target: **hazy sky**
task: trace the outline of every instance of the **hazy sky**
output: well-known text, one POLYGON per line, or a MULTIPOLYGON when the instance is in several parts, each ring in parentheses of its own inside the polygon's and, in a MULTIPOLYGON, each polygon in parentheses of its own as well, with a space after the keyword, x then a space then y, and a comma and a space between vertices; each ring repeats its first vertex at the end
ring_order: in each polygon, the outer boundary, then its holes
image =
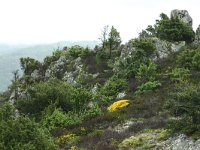
POLYGON ((101 29, 106 25, 114 25, 120 33, 123 40, 125 42, 132 38, 136 37, 141 30, 146 28, 150 24, 154 24, 156 19, 158 19, 161 12, 165 13, 169 15, 172 9, 185 9, 189 11, 189 13, 193 19, 193 27, 195 31, 200 21, 200 0, 0 0, 0 43, 34 43, 53 42, 69 40, 97 40, 100 34, 101 29))

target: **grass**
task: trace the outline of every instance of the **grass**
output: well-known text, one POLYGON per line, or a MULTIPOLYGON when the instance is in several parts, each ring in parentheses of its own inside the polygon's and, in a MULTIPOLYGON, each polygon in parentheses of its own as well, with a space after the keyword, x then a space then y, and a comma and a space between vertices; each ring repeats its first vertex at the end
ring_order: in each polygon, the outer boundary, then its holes
POLYGON ((119 148, 126 148, 143 149, 149 149, 155 147, 159 142, 164 140, 169 137, 169 133, 168 130, 162 128, 160 129, 146 129, 142 131, 135 135, 125 139, 119 144, 119 148))

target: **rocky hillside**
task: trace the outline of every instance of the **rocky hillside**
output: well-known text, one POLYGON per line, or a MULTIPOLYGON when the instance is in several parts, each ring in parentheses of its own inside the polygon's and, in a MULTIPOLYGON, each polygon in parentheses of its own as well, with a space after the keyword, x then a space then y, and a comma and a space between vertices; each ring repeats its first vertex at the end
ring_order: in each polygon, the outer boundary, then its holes
POLYGON ((41 61, 47 56, 51 55, 53 51, 54 51, 59 48, 63 48, 65 46, 71 46, 79 44, 81 46, 86 47, 88 46, 92 48, 98 43, 95 41, 78 41, 80 42, 64 41, 66 42, 61 42, 50 44, 30 45, 6 45, 0 44, 0 88, 0 92, 5 91, 11 83, 13 76, 12 72, 18 69, 21 76, 20 65, 20 60, 18 60, 22 57, 30 57, 41 61))
POLYGON ((17 72, 13 73, 15 75, 9 90, 1 94, 1 104, 0 113, 2 117, 0 121, 0 134, 3 135, 0 139, 0 149, 41 149, 48 150, 52 149, 73 150, 83 149, 92 150, 138 149, 173 150, 196 150, 200 149, 200 71, 200 26, 195 33, 192 28, 192 19, 186 10, 173 10, 170 17, 163 13, 160 14, 160 18, 156 21, 154 25, 150 25, 145 29, 140 32, 138 38, 132 39, 125 44, 121 44, 121 40, 120 33, 113 26, 110 28, 104 27, 102 31, 101 44, 92 49, 79 46, 65 47, 54 52, 51 56, 47 56, 42 62, 29 57, 20 59, 23 76, 19 77, 17 72), (23 137, 16 140, 16 137, 23 137))

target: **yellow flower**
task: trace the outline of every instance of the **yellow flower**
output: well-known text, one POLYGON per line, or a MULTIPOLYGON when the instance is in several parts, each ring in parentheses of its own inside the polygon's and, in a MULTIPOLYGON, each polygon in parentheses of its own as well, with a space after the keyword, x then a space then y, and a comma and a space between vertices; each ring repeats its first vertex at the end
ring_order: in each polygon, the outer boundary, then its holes
POLYGON ((118 101, 117 101, 110 105, 107 109, 109 112, 113 112, 117 110, 118 109, 125 107, 129 105, 129 100, 120 100, 118 101))
POLYGON ((58 142, 61 144, 63 144, 67 142, 68 141, 74 140, 76 137, 76 135, 74 134, 67 134, 63 135, 58 138, 58 142))
POLYGON ((82 127, 79 129, 83 132, 85 132, 87 130, 83 127, 82 127))
POLYGON ((76 146, 72 146, 71 145, 70 150, 78 150, 78 147, 76 146))

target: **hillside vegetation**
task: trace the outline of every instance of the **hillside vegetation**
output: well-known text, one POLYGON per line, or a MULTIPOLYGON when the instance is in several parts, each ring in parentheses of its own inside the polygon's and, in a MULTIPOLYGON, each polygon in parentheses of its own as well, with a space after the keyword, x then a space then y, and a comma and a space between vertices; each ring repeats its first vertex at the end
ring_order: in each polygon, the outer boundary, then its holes
MULTIPOLYGON (((185 16, 187 11, 173 10, 170 18, 163 13, 154 25, 150 25, 139 34, 138 38, 132 39, 125 44, 121 43, 120 33, 113 25, 110 29, 107 25, 102 29, 102 33, 100 39, 101 43, 93 49, 77 45, 56 50, 51 56, 47 56, 43 61, 39 61, 33 58, 28 57, 20 58, 20 64, 23 72, 23 76, 19 78, 18 71, 14 72, 13 79, 8 91, 1 94, 0 100, 1 104, 0 111, 0 149, 5 150, 15 149, 16 150, 52 150, 56 149, 77 150, 81 149, 85 150, 146 149, 172 149, 179 144, 172 145, 173 138, 186 136, 195 142, 200 138, 200 64, 200 42, 198 38, 198 28, 196 33, 193 31, 190 16, 185 16), (189 18, 187 23, 184 17, 189 18)), ((196 149, 200 147, 198 143, 191 148, 196 149)))
POLYGON ((23 57, 31 57, 40 61, 41 61, 47 56, 51 55, 53 51, 54 51, 65 46, 71 46, 79 44, 80 45, 84 47, 86 47, 88 46, 92 48, 98 43, 94 41, 84 41, 74 42, 66 41, 64 42, 60 42, 52 44, 29 45, 6 45, 0 44, 0 88, 0 92, 2 92, 6 90, 11 83, 13 76, 12 72, 16 70, 19 70, 20 76, 22 73, 20 69, 20 58, 23 57))

